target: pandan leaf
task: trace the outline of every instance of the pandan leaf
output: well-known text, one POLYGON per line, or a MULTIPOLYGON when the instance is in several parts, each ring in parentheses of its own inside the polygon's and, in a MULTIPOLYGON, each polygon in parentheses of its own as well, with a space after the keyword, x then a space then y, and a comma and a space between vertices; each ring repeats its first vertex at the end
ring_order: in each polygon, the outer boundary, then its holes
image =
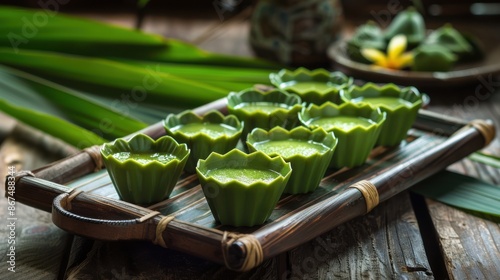
POLYGON ((500 219, 500 186, 493 185, 472 177, 448 171, 443 171, 423 181, 411 189, 412 191, 427 197, 446 204, 463 209, 495 217, 500 219))

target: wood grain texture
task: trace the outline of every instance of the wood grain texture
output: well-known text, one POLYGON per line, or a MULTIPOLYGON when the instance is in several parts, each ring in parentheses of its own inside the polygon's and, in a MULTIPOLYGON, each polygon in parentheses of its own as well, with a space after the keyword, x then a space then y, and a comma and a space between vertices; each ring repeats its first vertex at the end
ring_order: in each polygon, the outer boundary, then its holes
MULTIPOLYGON (((500 274, 500 224, 486 219, 469 214, 463 211, 432 200, 426 199, 427 206, 435 232, 441 252, 445 269, 450 279, 497 279, 500 274)), ((435 105, 431 105, 429 109, 467 120, 478 118, 491 119, 497 127, 497 135, 494 141, 483 151, 496 155, 500 155, 500 136, 498 128, 500 127, 500 88, 498 83, 500 77, 491 76, 489 77, 478 77, 478 83, 473 90, 466 92, 459 92, 454 98, 455 105, 444 104, 443 98, 437 99, 435 105)), ((450 170, 476 177, 492 184, 500 185, 500 170, 465 159, 449 167, 450 170)))
MULTIPOLYGON (((5 279, 57 279, 62 266, 65 266, 65 255, 69 234, 55 226, 51 221, 51 214, 19 203, 15 203, 16 231, 15 245, 16 261, 16 273, 8 272, 7 255, 8 245, 7 240, 9 228, 7 226, 7 199, 0 199, 0 214, 4 226, 0 226, 0 278, 5 279)), ((8 138, 3 141, 0 150, 0 177, 5 178, 8 166, 15 166, 17 171, 24 169, 33 169, 45 165, 58 159, 58 157, 44 152, 31 145, 19 141, 13 138, 8 138)), ((3 198, 5 194, 3 187, 0 193, 3 198)))
POLYGON ((277 263, 278 258, 270 259, 257 268, 244 273, 234 272, 212 262, 156 246, 146 242, 133 241, 125 242, 109 242, 91 241, 91 247, 80 240, 82 247, 72 248, 87 251, 84 257, 68 266, 66 277, 80 279, 164 279, 173 280, 212 279, 261 279, 265 280, 276 279, 278 274, 277 263))
POLYGON ((310 242, 290 251, 289 256, 290 269, 286 272, 289 279, 433 279, 433 275, 429 265, 414 213, 407 192, 405 192, 382 204, 364 217, 357 218, 340 226, 333 230, 316 238, 310 242))
POLYGON ((427 200, 429 210, 435 227, 450 279, 497 279, 500 274, 500 225, 491 221, 485 220, 459 210, 431 200, 427 200))

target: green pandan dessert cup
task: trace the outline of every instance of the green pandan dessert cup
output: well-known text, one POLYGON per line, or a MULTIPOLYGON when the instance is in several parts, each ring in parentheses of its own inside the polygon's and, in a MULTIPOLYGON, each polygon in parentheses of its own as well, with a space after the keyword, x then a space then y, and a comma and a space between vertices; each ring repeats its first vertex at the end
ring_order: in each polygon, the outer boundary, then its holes
POLYGON ((319 185, 330 163, 338 141, 332 131, 328 133, 320 127, 313 130, 301 126, 291 130, 287 130, 280 127, 276 127, 268 131, 258 128, 254 129, 249 135, 247 139, 247 145, 250 151, 261 151, 271 156, 281 156, 286 161, 291 163, 292 173, 284 192, 291 194, 306 193, 314 191, 319 185))
POLYGON ((287 128, 293 128, 299 124, 298 118, 298 114, 302 108, 302 103, 301 98, 297 95, 288 93, 284 91, 276 89, 264 92, 253 88, 237 92, 232 92, 227 96, 228 109, 229 113, 236 115, 238 119, 244 122, 243 138, 246 138, 247 134, 253 129, 257 127, 265 129, 270 129, 276 126, 287 128))
POLYGON ((128 140, 124 139, 118 139, 111 143, 104 144, 101 149, 101 153, 104 163, 117 192, 120 198, 125 201, 141 205, 149 205, 164 200, 170 195, 180 176, 189 156, 189 150, 187 145, 178 143, 172 138, 167 135, 155 140, 144 134, 137 134, 128 140))
POLYGON ((320 106, 312 104, 302 110, 298 117, 303 125, 313 128, 321 127, 327 131, 332 131, 338 139, 338 143, 329 166, 334 168, 353 167, 364 164, 374 146, 379 135, 386 117, 386 112, 381 112, 379 108, 373 108, 367 104, 360 104, 346 103, 339 105, 330 102, 326 102, 320 106))
POLYGON ((283 69, 276 73, 271 73, 269 77, 272 84, 278 88, 299 95, 303 102, 311 103, 320 105, 321 104, 328 101, 338 104, 342 103, 339 93, 341 89, 346 89, 353 84, 353 79, 340 72, 330 72, 324 69, 316 69, 311 71, 305 68, 298 68, 293 71, 283 69))
POLYGON ((223 155, 216 153, 212 153, 204 160, 200 160, 196 170, 204 193, 215 220, 224 225, 239 226, 252 226, 262 224, 268 219, 276 205, 291 175, 291 166, 280 157, 272 158, 261 152, 247 154, 237 149, 235 149, 223 155))
POLYGON ((213 110, 201 117, 190 111, 185 111, 177 115, 173 114, 168 115, 164 122, 164 127, 167 134, 177 140, 178 142, 187 144, 191 152, 185 167, 185 170, 190 173, 195 173, 197 163, 199 159, 205 159, 212 152, 225 153, 231 150, 237 146, 240 137, 243 130, 243 124, 233 115, 224 116, 221 112, 213 110))
POLYGON ((341 98, 346 102, 351 102, 359 104, 366 103, 373 107, 379 107, 382 112, 386 112, 387 117, 379 137, 376 144, 383 146, 394 146, 398 144, 407 137, 407 133, 413 124, 423 103, 422 96, 415 87, 409 87, 401 88, 394 84, 386 84, 381 86, 371 83, 367 83, 361 87, 353 86, 346 90, 341 92, 341 98))

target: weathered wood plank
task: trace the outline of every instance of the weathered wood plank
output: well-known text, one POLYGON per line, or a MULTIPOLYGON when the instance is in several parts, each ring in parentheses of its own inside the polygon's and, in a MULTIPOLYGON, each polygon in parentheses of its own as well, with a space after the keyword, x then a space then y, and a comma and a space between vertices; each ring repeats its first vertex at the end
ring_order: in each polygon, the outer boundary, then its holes
MULTIPOLYGON (((412 206, 407 191, 380 205, 367 215, 353 220, 289 252, 290 266, 286 276, 294 279, 433 279, 433 275, 429 265, 412 206)), ((281 279, 285 279, 285 275, 281 275, 281 279)))
POLYGON ((450 279, 497 279, 500 274, 500 225, 491 221, 485 220, 459 210, 431 200, 427 200, 428 207, 435 227, 438 235, 439 241, 450 279))
MULTIPOLYGON (((58 278, 61 268, 65 263, 64 256, 69 234, 61 230, 52 223, 50 214, 21 204, 15 203, 15 214, 15 243, 8 244, 8 237, 10 233, 10 228, 6 226, 0 227, 0 268, 1 278, 8 279, 54 279, 58 278), (7 270, 10 265, 7 261, 11 257, 6 255, 10 252, 10 246, 15 246, 15 274, 7 270)), ((8 166, 15 166, 17 171, 24 169, 30 170, 47 164, 58 159, 52 155, 42 152, 35 147, 24 143, 12 138, 8 138, 3 141, 0 151, 0 178, 6 178, 8 166)), ((7 200, 3 198, 6 192, 2 186, 0 205, 0 214, 3 224, 7 225, 8 210, 7 200)))
POLYGON ((228 270, 224 267, 208 261, 157 246, 147 242, 110 242, 90 241, 76 236, 72 251, 79 252, 79 256, 71 257, 66 277, 70 279, 168 279, 174 280, 211 279, 277 279, 279 258, 270 259, 257 268, 245 273, 240 273, 228 270))
MULTIPOLYGON (((428 210, 431 217, 433 225, 447 272, 450 279, 496 279, 500 273, 500 224, 467 213, 463 211, 429 199, 426 199, 428 210)), ((499 171, 467 160, 464 160, 456 164, 450 169, 477 177, 494 184, 499 184, 500 180, 499 171)))
MULTIPOLYGON (((450 279, 497 279, 500 274, 500 224, 469 214, 463 211, 432 200, 426 199, 427 206, 443 258, 446 270, 450 279)), ((500 156, 500 97, 498 85, 498 77, 491 76, 478 79, 477 89, 482 91, 471 91, 462 94, 460 99, 454 104, 439 104, 429 109, 441 112, 446 112, 451 115, 470 120, 477 118, 490 119, 494 122, 497 129, 497 135, 495 139, 484 151, 500 156)), ((478 178, 493 184, 500 185, 500 170, 467 160, 463 160, 453 165, 449 169, 478 178)), ((443 98, 437 100, 442 103, 443 98)))

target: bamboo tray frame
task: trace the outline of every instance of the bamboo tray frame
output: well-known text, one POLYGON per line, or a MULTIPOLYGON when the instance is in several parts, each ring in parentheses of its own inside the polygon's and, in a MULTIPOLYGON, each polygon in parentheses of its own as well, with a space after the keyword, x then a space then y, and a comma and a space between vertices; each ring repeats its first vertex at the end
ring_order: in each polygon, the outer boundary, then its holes
MULTIPOLYGON (((103 167, 98 146, 92 147, 75 155, 36 170, 17 172, 15 200, 52 213, 53 222, 63 229, 74 234, 102 240, 148 240, 156 244, 223 264, 232 270, 245 271, 254 268, 264 260, 289 250, 316 237, 351 219, 365 214, 378 204, 489 144, 495 136, 495 129, 491 121, 477 120, 468 123, 421 109, 405 143, 393 148, 375 148, 366 164, 352 169, 329 170, 317 190, 311 194, 282 196, 270 219, 262 226, 236 228, 215 224, 195 174, 180 179, 170 199, 146 208, 119 200, 105 170, 102 177, 110 182, 96 188, 91 187, 91 181, 72 188, 63 185, 75 180, 85 180, 84 176, 97 171, 103 167)), ((214 108, 226 114, 226 100, 222 99, 195 109, 195 113, 202 114, 214 108)), ((156 139, 165 134, 161 121, 141 131, 156 139)))

